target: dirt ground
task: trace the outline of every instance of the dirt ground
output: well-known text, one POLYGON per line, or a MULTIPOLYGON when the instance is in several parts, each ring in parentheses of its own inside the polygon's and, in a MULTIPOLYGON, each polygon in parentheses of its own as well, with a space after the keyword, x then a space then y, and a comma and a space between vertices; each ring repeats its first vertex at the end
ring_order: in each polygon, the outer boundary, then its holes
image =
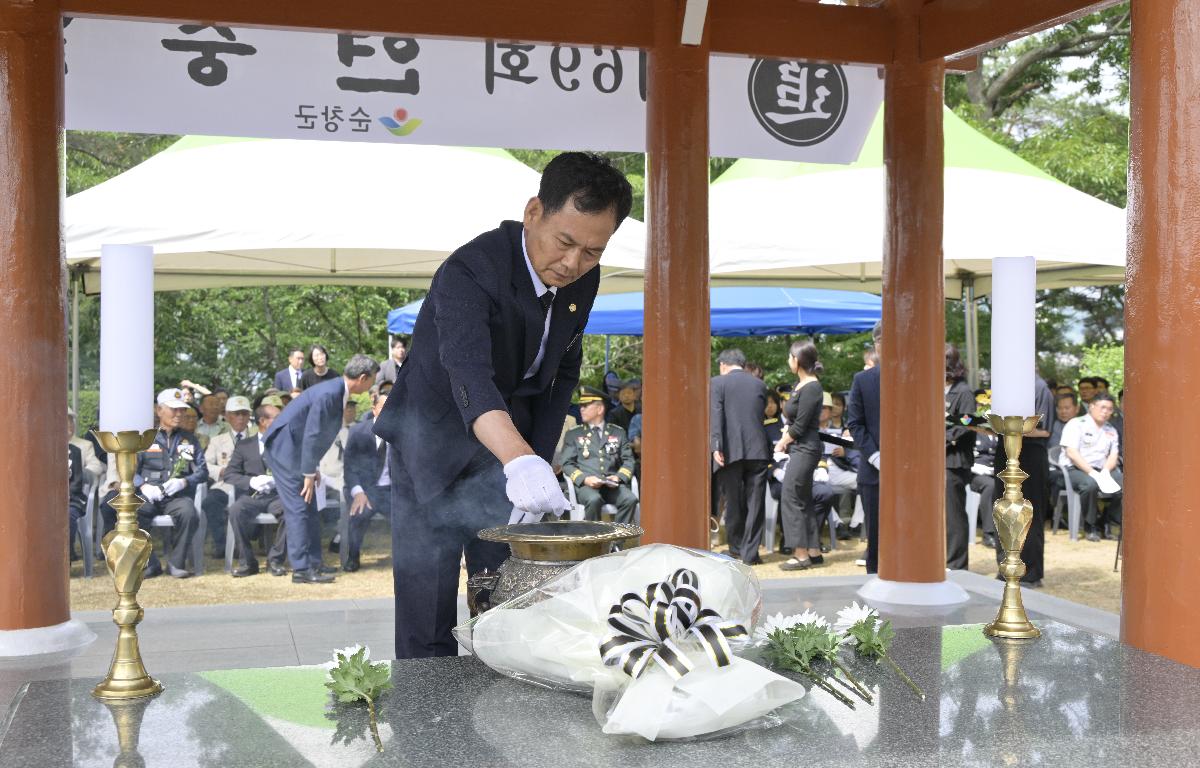
MULTIPOLYGON (((205 575, 182 580, 161 576, 144 582, 138 600, 147 609, 164 606, 195 605, 389 597, 393 595, 389 535, 386 525, 376 521, 369 533, 362 552, 362 569, 355 573, 338 573, 336 583, 325 585, 292 584, 290 577, 274 577, 265 571, 265 558, 259 557, 263 572, 253 577, 234 579, 224 572, 222 559, 209 559, 205 575)), ((1049 594, 1111 612, 1120 611, 1120 574, 1113 571, 1116 540, 1093 543, 1082 540, 1072 543, 1064 530, 1053 536, 1047 530, 1045 554, 1046 569, 1043 590, 1049 594)), ((754 568, 761 579, 795 578, 866 573, 854 560, 865 556, 865 545, 856 539, 839 543, 839 549, 825 555, 825 564, 805 571, 781 571, 778 566, 785 558, 777 554, 764 556, 764 564, 754 568)), ((71 605, 74 610, 110 610, 116 601, 112 581, 100 562, 96 578, 82 578, 82 561, 72 562, 71 605)), ((977 544, 970 551, 970 570, 984 575, 996 574, 993 552, 977 544)), ((326 563, 331 566, 337 564, 337 555, 326 554, 326 563)))

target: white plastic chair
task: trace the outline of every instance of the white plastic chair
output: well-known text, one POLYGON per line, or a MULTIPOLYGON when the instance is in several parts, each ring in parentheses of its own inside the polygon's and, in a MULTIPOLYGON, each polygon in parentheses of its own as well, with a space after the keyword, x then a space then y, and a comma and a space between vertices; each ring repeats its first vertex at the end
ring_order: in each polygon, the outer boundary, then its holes
POLYGON ((578 502, 574 483, 569 480, 566 482, 567 490, 567 496, 570 506, 568 513, 568 518, 573 521, 581 521, 585 519, 585 509, 584 505, 578 502))
MULTIPOLYGON (((1054 501, 1052 517, 1052 535, 1056 535, 1060 526, 1063 507, 1067 508, 1069 519, 1070 507, 1070 501, 1068 489, 1070 485, 1069 480, 1064 474, 1065 487, 1060 490, 1057 497, 1054 501)), ((1051 472, 1061 472, 1058 464, 1062 449, 1061 446, 1051 446, 1048 451, 1049 463, 1051 472)))
MULTIPOLYGON (((204 563, 203 548, 206 530, 206 522, 203 510, 203 502, 206 495, 207 487, 204 483, 197 487, 195 494, 194 503, 198 520, 197 530, 193 539, 191 557, 194 575, 198 576, 203 574, 205 565, 204 563)), ((168 515, 156 515, 151 522, 151 526, 161 528, 174 528, 173 519, 168 515)))

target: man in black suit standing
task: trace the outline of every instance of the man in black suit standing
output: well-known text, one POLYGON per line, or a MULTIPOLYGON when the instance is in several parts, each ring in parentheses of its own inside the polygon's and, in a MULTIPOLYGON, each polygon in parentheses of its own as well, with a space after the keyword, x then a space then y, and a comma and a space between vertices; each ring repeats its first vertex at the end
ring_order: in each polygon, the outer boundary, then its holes
POLYGON ((288 367, 276 373, 274 379, 274 387, 284 393, 289 393, 301 389, 300 381, 302 376, 305 357, 305 352, 297 347, 290 350, 288 359, 289 363, 288 367))
POLYGON ((868 531, 868 543, 866 559, 867 574, 876 574, 878 569, 879 528, 880 367, 883 363, 883 351, 881 347, 882 321, 875 323, 872 333, 876 353, 880 363, 854 375, 849 401, 847 424, 861 457, 857 479, 858 489, 863 505, 868 531))
POLYGON ((349 573, 359 570, 361 545, 371 518, 375 513, 391 521, 391 491, 387 460, 388 444, 373 432, 374 419, 386 404, 392 385, 385 382, 372 388, 372 410, 370 415, 350 428, 346 441, 344 460, 344 479, 350 502, 348 512, 348 551, 343 569, 349 573))
POLYGON ((600 156, 564 152, 546 166, 537 195, 526 204, 522 222, 507 221, 455 251, 437 271, 416 321, 410 352, 374 430, 390 444, 389 472, 393 497, 393 561, 396 604, 396 657, 401 658, 454 655, 458 649, 450 631, 456 622, 460 561, 465 557, 468 574, 495 568, 508 556, 508 547, 476 538, 480 529, 565 511, 568 505, 549 463, 557 445, 582 361, 582 336, 599 284, 600 255, 632 206, 632 190, 625 178, 600 156))
POLYGON ((759 550, 763 535, 765 491, 771 450, 763 426, 765 415, 766 391, 762 381, 744 370, 746 359, 739 349, 726 349, 717 356, 720 375, 713 378, 710 386, 711 438, 717 485, 723 489, 726 507, 725 522, 730 555, 751 565, 760 563, 759 550))
POLYGON ((236 578, 250 576, 259 573, 258 561, 254 556, 251 540, 258 525, 256 521, 260 514, 269 513, 279 521, 273 545, 268 553, 268 567, 273 576, 285 575, 286 536, 283 522, 284 508, 264 459, 265 435, 281 409, 264 403, 254 412, 258 429, 257 435, 239 441, 232 451, 229 462, 222 474, 223 480, 235 489, 236 498, 229 511, 229 517, 233 524, 233 532, 240 551, 241 563, 231 574, 236 578))

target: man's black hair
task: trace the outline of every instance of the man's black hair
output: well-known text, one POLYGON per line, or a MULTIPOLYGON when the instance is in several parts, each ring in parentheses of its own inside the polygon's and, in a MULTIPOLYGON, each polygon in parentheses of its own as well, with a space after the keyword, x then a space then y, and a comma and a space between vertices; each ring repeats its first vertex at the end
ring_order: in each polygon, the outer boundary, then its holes
POLYGON ((730 348, 721 351, 718 356, 718 364, 743 367, 744 368, 746 364, 746 358, 744 354, 740 349, 734 348, 730 348))
POLYGON ((1106 392, 1098 392, 1092 399, 1089 405, 1093 405, 1099 402, 1107 401, 1114 404, 1115 408, 1115 401, 1113 397, 1106 392))
POLYGON ((566 152, 554 157, 543 171, 538 196, 546 214, 556 213, 570 200, 578 211, 588 214, 595 214, 610 210, 614 211, 617 227, 628 216, 632 207, 632 189, 628 181, 607 159, 592 153, 566 152))
POLYGON ((1055 399, 1056 404, 1060 401, 1064 399, 1068 399, 1074 404, 1078 405, 1078 400, 1076 394, 1072 391, 1073 392, 1062 393, 1058 394, 1055 399))
POLYGON ((1092 378, 1092 380, 1095 385, 1103 384, 1106 390, 1109 388, 1110 384, 1106 378, 1097 376, 1092 378))

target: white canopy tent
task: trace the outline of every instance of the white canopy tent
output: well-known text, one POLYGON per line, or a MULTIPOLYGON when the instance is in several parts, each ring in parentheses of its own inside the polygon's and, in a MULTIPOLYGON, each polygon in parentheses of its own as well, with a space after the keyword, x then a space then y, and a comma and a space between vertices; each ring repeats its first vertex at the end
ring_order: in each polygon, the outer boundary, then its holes
MULTIPOLYGON (((127 172, 67 199, 64 215, 67 263, 89 293, 98 291, 101 244, 149 244, 155 248, 155 290, 274 284, 323 283, 425 287, 450 252, 506 219, 519 219, 527 200, 538 192, 539 174, 504 151, 419 145, 187 137, 127 172)), ((636 269, 640 289, 645 237, 644 224, 627 218, 608 247, 601 265, 607 273, 636 269)))
MULTIPOLYGON (((713 183, 710 194, 710 232, 713 284, 758 284, 777 282, 789 285, 879 291, 884 240, 885 179, 882 109, 856 162, 848 166, 741 159, 713 183)), ((1039 288, 1122 283, 1125 277, 1126 211, 1063 184, 975 130, 947 109, 944 113, 945 159, 945 210, 943 244, 947 297, 957 298, 967 286, 982 294, 990 290, 991 259, 998 256, 1034 256, 1037 260, 1039 288)))

